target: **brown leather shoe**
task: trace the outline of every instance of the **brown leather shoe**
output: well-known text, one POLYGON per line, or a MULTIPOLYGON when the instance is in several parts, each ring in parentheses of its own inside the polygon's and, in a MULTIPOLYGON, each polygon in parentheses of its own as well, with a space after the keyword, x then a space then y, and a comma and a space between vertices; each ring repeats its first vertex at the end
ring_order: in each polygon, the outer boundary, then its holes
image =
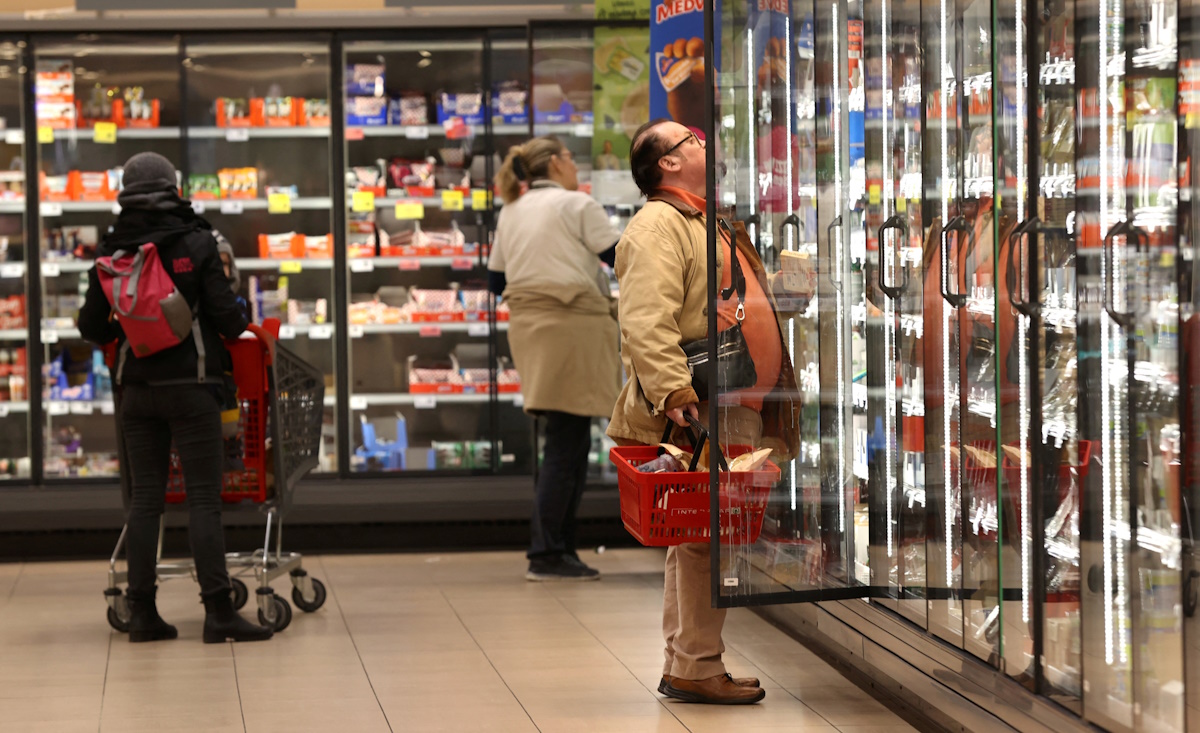
MULTIPOLYGON (((757 688, 761 686, 760 680, 755 677, 732 677, 734 684, 742 687, 757 688)), ((667 689, 671 682, 674 678, 670 675, 663 675, 658 687, 658 692, 664 695, 668 695, 667 689)))
POLYGON ((687 680, 673 676, 667 686, 665 694, 672 698, 686 702, 731 705, 757 703, 765 697, 765 691, 760 688, 743 687, 735 683, 732 677, 726 673, 703 680, 687 680))

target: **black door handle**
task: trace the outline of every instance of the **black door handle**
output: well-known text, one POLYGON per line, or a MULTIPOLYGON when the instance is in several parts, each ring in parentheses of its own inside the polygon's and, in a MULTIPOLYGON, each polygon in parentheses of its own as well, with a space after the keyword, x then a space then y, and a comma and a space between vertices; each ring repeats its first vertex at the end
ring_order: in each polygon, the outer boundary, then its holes
MULTIPOLYGON (((1025 284, 1033 279, 1023 276, 1020 268, 1016 266, 1016 255, 1017 247, 1024 236, 1029 234, 1031 243, 1036 241, 1037 228, 1040 221, 1035 214, 1022 222, 1010 233, 1008 240, 1008 268, 1015 274, 1016 280, 1014 286, 1009 288, 1008 296, 1011 306, 1026 317, 1033 318, 1037 315, 1038 307, 1034 293, 1030 294, 1034 301, 1027 301, 1018 297, 1025 284)), ((1028 253, 1029 271, 1032 272, 1037 265, 1035 245, 1028 253)))
POLYGON ((887 250, 885 234, 888 229, 895 229, 901 232, 901 241, 906 241, 908 232, 907 217, 902 214, 895 214, 884 222, 878 230, 877 239, 880 252, 880 264, 878 274, 878 283, 880 290, 893 300, 898 299, 907 287, 909 278, 907 268, 903 266, 902 250, 899 244, 893 246, 894 253, 892 258, 897 272, 903 272, 902 280, 899 285, 887 285, 885 274, 886 268, 884 262, 887 250))
POLYGON ((841 229, 843 222, 843 217, 840 215, 831 221, 827 228, 827 238, 829 253, 830 270, 829 275, 829 280, 832 286, 839 292, 843 290, 843 282, 840 276, 835 277, 835 273, 840 273, 840 263, 835 261, 835 251, 832 233, 835 228, 841 229))
POLYGON ((949 252, 949 233, 954 232, 966 233, 969 239, 973 239, 973 231, 968 221, 963 216, 957 216, 944 226, 941 233, 941 246, 940 250, 941 268, 941 294, 945 301, 955 308, 961 308, 967 304, 967 295, 950 291, 950 284, 949 265, 950 261, 949 252))
POLYGON ((1104 295, 1105 301, 1105 309, 1111 318, 1124 329, 1130 329, 1135 325, 1136 311, 1136 306, 1128 311, 1118 311, 1115 305, 1114 249, 1113 240, 1122 234, 1135 239, 1135 248, 1140 253, 1143 243, 1147 242, 1147 237, 1144 231, 1132 225, 1127 219, 1114 225, 1105 236, 1103 247, 1105 270, 1104 295))

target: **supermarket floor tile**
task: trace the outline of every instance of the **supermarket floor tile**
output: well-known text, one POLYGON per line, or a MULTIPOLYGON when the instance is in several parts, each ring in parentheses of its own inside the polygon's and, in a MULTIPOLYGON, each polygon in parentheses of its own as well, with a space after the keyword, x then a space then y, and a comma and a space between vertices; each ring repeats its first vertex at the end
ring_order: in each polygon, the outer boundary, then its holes
MULTIPOLYGON (((705 733, 709 731, 807 731, 811 733, 870 733, 912 730, 908 724, 765 621, 744 609, 730 610, 725 630, 726 664, 734 676, 759 676, 768 695, 762 704, 744 709, 682 704, 657 695, 662 659, 660 639, 663 555, 660 550, 615 550, 586 558, 605 574, 599 583, 537 584, 524 581, 525 558, 516 552, 306 557, 305 566, 328 587, 328 603, 314 614, 295 611, 291 626, 267 643, 236 645, 201 645, 203 614, 194 583, 180 579, 162 584, 158 600, 162 616, 179 627, 179 641, 134 645, 107 626, 97 588, 103 586, 107 562, 0 563, 0 719, 20 723, 21 731, 239 731, 247 733, 282 731, 565 733, 705 733)), ((288 598, 286 579, 274 589, 288 598)), ((254 618, 253 602, 243 613, 254 618)))

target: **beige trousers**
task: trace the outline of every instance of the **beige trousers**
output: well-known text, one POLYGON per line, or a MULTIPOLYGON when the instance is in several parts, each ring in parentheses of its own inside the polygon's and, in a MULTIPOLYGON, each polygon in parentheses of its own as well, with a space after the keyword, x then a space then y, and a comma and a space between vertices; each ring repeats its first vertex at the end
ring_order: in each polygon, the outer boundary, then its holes
MULTIPOLYGON (((665 569, 663 616, 664 652, 665 660, 663 674, 690 680, 701 680, 724 674, 722 631, 727 609, 713 607, 711 598, 710 543, 687 543, 668 548, 665 569)), ((737 444, 757 446, 761 440, 762 422, 759 413, 743 407, 725 407, 720 416, 720 445, 737 444)), ((708 423, 707 404, 701 404, 701 422, 708 423)))

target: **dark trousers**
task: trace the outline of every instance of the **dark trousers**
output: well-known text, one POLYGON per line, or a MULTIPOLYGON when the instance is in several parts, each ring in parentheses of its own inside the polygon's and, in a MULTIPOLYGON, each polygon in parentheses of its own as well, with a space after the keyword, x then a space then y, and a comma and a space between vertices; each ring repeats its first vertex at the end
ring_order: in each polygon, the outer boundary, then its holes
POLYGON ((226 568, 224 539, 221 521, 221 499, 223 446, 219 406, 212 392, 205 386, 197 384, 174 386, 129 385, 124 388, 121 397, 120 420, 131 484, 127 540, 128 592, 131 598, 144 598, 153 594, 156 583, 156 560, 160 518, 163 513, 172 443, 178 453, 185 484, 190 521, 189 538, 202 596, 207 598, 228 592, 230 583, 226 568))
POLYGON ((541 416, 545 424, 545 452, 536 487, 536 493, 531 521, 531 544, 526 556, 530 559, 554 559, 562 556, 575 554, 576 515, 586 482, 589 452, 591 444, 591 417, 548 411, 541 416))

